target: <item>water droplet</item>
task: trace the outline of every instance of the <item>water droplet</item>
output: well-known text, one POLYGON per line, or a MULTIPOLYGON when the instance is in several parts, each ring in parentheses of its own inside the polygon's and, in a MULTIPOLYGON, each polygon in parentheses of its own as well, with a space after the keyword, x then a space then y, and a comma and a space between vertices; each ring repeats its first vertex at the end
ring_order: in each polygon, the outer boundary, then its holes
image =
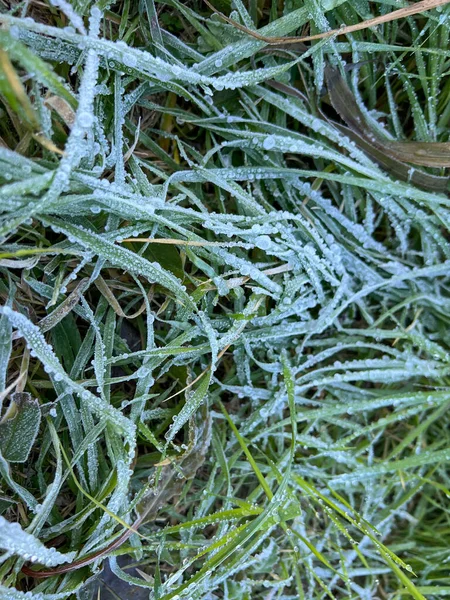
POLYGON ((86 129, 92 126, 94 119, 92 114, 88 112, 82 112, 78 115, 77 122, 81 127, 86 129))
POLYGON ((269 150, 273 149, 276 145, 276 142, 274 136, 270 135, 271 136, 266 137, 264 141, 263 142, 263 146, 265 150, 269 150))

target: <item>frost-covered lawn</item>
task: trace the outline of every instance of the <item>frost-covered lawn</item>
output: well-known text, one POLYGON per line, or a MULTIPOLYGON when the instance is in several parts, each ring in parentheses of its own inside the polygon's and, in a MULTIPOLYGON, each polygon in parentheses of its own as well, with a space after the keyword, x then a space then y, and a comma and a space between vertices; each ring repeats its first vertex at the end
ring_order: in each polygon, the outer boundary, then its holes
POLYGON ((113 573, 154 599, 240 600, 438 598, 449 594, 450 398, 450 202, 448 194, 450 96, 449 3, 433 0, 393 15, 408 4, 396 1, 288 0, 157 0, 8 2, 0 0, 0 388, 0 600, 94 600, 107 593, 98 576, 106 559, 113 573), (116 557, 131 554, 134 574, 116 557), (313 41, 284 40, 296 36, 317 36, 313 41), (374 28, 360 24, 377 17, 374 28), (337 29, 341 35, 315 35, 337 29))

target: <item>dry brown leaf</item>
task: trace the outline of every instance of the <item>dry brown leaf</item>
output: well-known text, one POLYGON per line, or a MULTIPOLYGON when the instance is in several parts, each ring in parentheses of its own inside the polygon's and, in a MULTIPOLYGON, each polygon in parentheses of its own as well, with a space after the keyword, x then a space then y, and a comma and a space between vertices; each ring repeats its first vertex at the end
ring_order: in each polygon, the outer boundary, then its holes
POLYGON ((137 311, 131 314, 127 315, 122 309, 119 303, 111 290, 105 281, 100 275, 94 282, 97 288, 101 293, 108 301, 111 307, 117 315, 121 318, 129 319, 133 319, 137 317, 145 311, 146 307, 145 300, 137 311))
POLYGON ((329 96, 332 105, 336 111, 347 124, 349 129, 335 123, 333 124, 351 138, 368 154, 379 164, 396 177, 404 181, 410 181, 419 187, 433 191, 445 191, 448 186, 448 178, 431 175, 420 171, 416 172, 404 162, 420 166, 443 167, 450 166, 450 144, 444 143, 405 142, 385 139, 372 130, 359 107, 353 94, 345 80, 338 71, 327 65, 325 69, 325 73, 329 96))
POLYGON ((387 141, 385 143, 386 147, 395 152, 399 159, 409 163, 417 165, 437 168, 450 167, 450 143, 446 142, 419 142, 387 141))
POLYGON ((38 324, 42 332, 49 331, 58 323, 68 314, 69 314, 78 303, 82 295, 87 289, 89 282, 89 278, 83 278, 65 300, 60 304, 49 314, 40 320, 38 324))
POLYGON ((72 128, 75 120, 75 112, 65 99, 55 95, 51 95, 45 99, 44 104, 49 107, 56 112, 70 129, 72 128))

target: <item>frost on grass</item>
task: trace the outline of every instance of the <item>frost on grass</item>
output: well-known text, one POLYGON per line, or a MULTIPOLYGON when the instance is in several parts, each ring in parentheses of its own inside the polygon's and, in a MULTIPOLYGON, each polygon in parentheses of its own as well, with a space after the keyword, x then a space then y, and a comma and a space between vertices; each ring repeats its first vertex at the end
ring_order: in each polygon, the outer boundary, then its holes
MULTIPOLYGON (((422 41, 413 17, 396 38, 391 25, 313 44, 307 50, 269 46, 189 3, 125 3, 88 7, 87 3, 53 0, 48 11, 31 3, 0 17, 2 54, 7 76, 0 75, 0 219, 1 251, 0 370, 0 531, 4 552, 0 566, 4 598, 90 598, 90 578, 109 552, 108 547, 135 519, 143 498, 167 498, 154 518, 126 541, 145 578, 141 580, 112 563, 113 572, 126 581, 150 589, 151 598, 251 598, 384 597, 401 591, 416 599, 442 590, 441 549, 449 545, 445 508, 450 444, 448 434, 450 206, 442 170, 401 164, 378 154, 332 111, 323 88, 326 64, 340 70, 360 110, 380 138, 447 143, 446 87, 448 22, 430 12, 421 17, 427 36, 422 41), (97 552, 97 560, 74 576, 35 583, 19 573, 23 560, 50 567, 72 559, 75 552, 84 557, 97 552), (168 495, 161 492, 166 472, 176 482, 168 495), (212 434, 202 441, 200 431, 212 419, 212 434), (56 538, 62 546, 55 551, 47 544, 56 538)), ((255 3, 234 2, 233 19, 266 35, 283 37, 307 25, 314 33, 349 22, 348 4, 339 1, 291 3, 259 15, 255 3)), ((353 20, 367 19, 367 7, 351 5, 353 20)))
POLYGON ((4 517, 0 517, 0 547, 8 553, 18 555, 23 559, 32 562, 36 562, 50 567, 55 566, 72 561, 76 553, 72 552, 66 554, 62 554, 52 547, 50 548, 45 547, 38 539, 23 530, 19 523, 10 523, 4 517))
POLYGON ((41 419, 41 413, 39 405, 37 401, 32 399, 28 393, 17 393, 12 396, 13 403, 12 407, 17 413, 4 420, 0 425, 0 446, 1 452, 5 459, 11 462, 18 462, 22 463, 26 461, 28 457, 37 435, 41 419))

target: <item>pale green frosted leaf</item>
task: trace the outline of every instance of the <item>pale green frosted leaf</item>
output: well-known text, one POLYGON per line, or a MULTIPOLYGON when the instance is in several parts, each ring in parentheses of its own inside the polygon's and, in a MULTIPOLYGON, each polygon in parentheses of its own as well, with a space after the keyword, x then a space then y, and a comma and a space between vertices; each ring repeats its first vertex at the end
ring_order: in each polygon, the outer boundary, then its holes
POLYGON ((26 461, 35 441, 38 432, 41 419, 41 412, 38 401, 31 398, 30 394, 26 393, 17 393, 13 395, 13 399, 17 406, 17 411, 14 416, 0 423, 0 448, 4 458, 10 462, 17 463, 22 463, 26 461))
POLYGON ((84 582, 76 586, 72 586, 66 591, 56 593, 30 592, 32 591, 24 592, 12 588, 8 588, 0 584, 0 592, 2 600, 62 600, 73 595, 77 588, 81 588, 85 585, 84 582))
POLYGON ((54 547, 48 548, 35 537, 22 529, 19 523, 11 523, 0 516, 0 547, 8 552, 19 556, 24 560, 48 566, 55 566, 72 561, 76 554, 75 552, 71 552, 64 554, 60 553, 54 547))
POLYGON ((211 370, 209 369, 207 373, 203 374, 199 384, 197 386, 193 392, 191 391, 186 393, 186 401, 180 412, 175 416, 165 436, 168 444, 170 443, 181 429, 195 413, 204 401, 207 396, 208 390, 211 380, 211 370))
POLYGON ((5 460, 0 451, 0 472, 4 480, 13 491, 22 499, 25 504, 31 511, 35 511, 37 509, 38 503, 35 497, 25 488, 16 482, 12 477, 9 463, 5 460))
MULTIPOLYGON (((8 365, 12 347, 12 331, 10 323, 6 316, 2 314, 0 317, 0 390, 3 392, 5 388, 8 365)), ((2 404, 0 401, 0 408, 2 404)))

